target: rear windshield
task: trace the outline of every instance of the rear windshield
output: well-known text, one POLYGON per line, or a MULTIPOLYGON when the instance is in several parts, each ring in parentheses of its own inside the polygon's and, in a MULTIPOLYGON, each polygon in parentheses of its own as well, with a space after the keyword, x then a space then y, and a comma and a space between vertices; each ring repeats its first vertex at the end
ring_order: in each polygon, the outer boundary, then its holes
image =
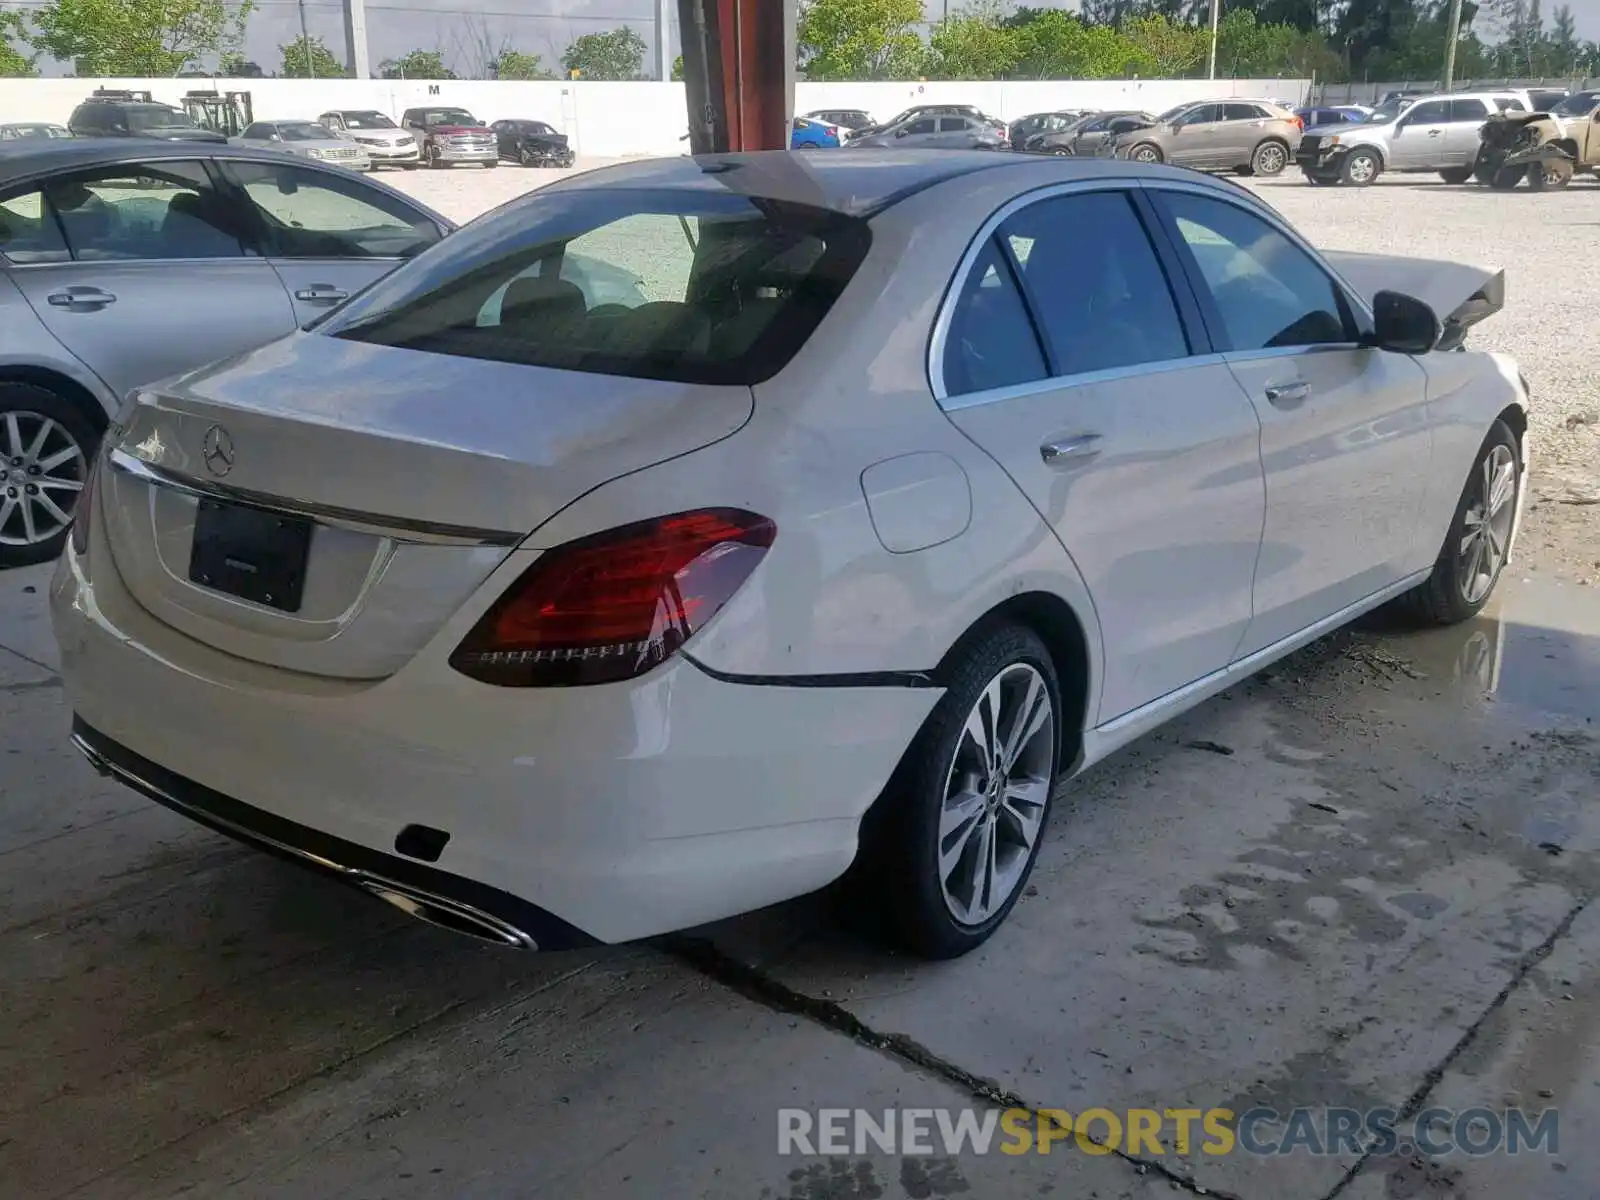
POLYGON ((1592 92, 1583 92, 1566 97, 1549 110, 1552 114, 1565 116, 1584 116, 1600 105, 1600 93, 1592 92))
POLYGON ((187 114, 177 110, 153 106, 151 107, 132 107, 125 110, 129 128, 133 130, 143 130, 163 128, 194 128, 194 122, 187 114))
POLYGON ((773 377, 797 354, 858 269, 871 241, 866 221, 823 210, 732 194, 621 189, 546 193, 483 218, 396 271, 331 316, 318 331, 347 340, 492 361, 689 383, 754 384, 773 377))

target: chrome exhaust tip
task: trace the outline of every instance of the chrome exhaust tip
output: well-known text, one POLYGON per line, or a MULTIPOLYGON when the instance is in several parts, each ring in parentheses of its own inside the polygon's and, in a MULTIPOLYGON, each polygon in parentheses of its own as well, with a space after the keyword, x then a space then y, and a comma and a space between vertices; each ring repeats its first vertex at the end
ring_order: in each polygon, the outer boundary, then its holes
POLYGON ((530 935, 491 915, 446 899, 388 881, 371 878, 358 878, 355 882, 362 890, 411 917, 428 924, 500 946, 523 950, 537 950, 537 943, 530 935))

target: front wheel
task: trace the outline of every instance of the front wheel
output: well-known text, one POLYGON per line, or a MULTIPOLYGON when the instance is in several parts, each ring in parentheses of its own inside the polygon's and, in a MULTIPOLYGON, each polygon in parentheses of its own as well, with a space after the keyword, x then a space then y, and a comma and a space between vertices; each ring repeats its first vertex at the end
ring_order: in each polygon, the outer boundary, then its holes
POLYGON ((100 436, 80 408, 55 393, 30 384, 0 383, 0 568, 23 566, 53 560, 61 551, 100 436))
POLYGON ((1495 190, 1513 190, 1523 179, 1527 173, 1527 169, 1524 165, 1515 167, 1501 168, 1494 172, 1489 182, 1490 187, 1495 190))
POLYGON ((1256 147, 1249 165, 1252 173, 1257 176, 1270 177, 1280 174, 1288 164, 1289 158, 1287 147, 1282 143, 1275 141, 1265 141, 1256 147))
POLYGON ((1129 157, 1132 161, 1149 164, 1154 163, 1159 163, 1163 161, 1163 154, 1159 147, 1151 143, 1143 143, 1134 147, 1129 153, 1129 157))
POLYGON ((950 672, 948 689, 911 746, 879 804, 884 807, 870 832, 864 824, 862 848, 854 873, 874 894, 890 940, 919 955, 935 959, 955 958, 983 944, 1004 921, 1024 889, 1040 847, 1058 767, 1062 714, 1059 684, 1051 656, 1037 635, 1025 627, 1002 623, 973 636, 950 672))
POLYGON ((1476 615, 1487 603, 1508 558, 1522 481, 1517 439, 1505 422, 1496 420, 1483 443, 1465 485, 1445 541, 1429 578, 1399 599, 1398 604, 1422 622, 1442 625, 1460 623, 1476 615))
POLYGON ((1527 173, 1530 188, 1537 191, 1554 190, 1566 187, 1572 180, 1574 172, 1572 162, 1562 159, 1545 162, 1530 168, 1527 173))
POLYGON ((1362 187, 1372 184, 1381 172, 1382 166, 1378 156, 1370 150, 1356 150, 1346 156, 1341 169, 1341 178, 1346 185, 1362 187))

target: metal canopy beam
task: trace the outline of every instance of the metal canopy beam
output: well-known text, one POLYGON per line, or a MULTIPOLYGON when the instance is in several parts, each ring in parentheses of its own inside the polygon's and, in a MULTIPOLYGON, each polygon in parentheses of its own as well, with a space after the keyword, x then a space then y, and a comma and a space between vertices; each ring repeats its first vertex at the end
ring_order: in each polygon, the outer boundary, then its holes
POLYGON ((708 154, 747 150, 788 149, 794 102, 797 0, 678 0, 692 154, 708 154))

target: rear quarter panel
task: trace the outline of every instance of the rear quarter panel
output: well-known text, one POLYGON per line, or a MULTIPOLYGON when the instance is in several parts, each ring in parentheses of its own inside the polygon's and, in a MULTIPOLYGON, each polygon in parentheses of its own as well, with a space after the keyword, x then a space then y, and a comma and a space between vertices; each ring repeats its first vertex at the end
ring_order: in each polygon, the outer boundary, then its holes
MULTIPOLYGON (((1000 467, 947 420, 932 398, 926 367, 930 330, 948 283, 979 222, 1015 194, 1015 184, 969 179, 954 187, 936 188, 903 202, 875 225, 874 248, 853 282, 798 357, 776 378, 755 388, 754 416, 730 439, 597 488, 537 529, 527 545, 543 549, 627 522, 701 506, 740 506, 773 518, 779 533, 764 563, 716 619, 689 644, 689 653, 713 669, 737 675, 786 676, 932 670, 965 632, 994 607, 1021 593, 1041 590, 1066 600, 1086 630, 1089 678, 1077 681, 1092 713, 1098 701, 1101 654, 1098 624, 1081 576, 1058 538, 1000 467), (863 489, 862 474, 875 465, 903 455, 941 455, 967 477, 972 509, 965 531, 924 549, 892 554, 879 539, 863 489)), ((1014 179, 1019 167, 992 173, 1014 179)))

